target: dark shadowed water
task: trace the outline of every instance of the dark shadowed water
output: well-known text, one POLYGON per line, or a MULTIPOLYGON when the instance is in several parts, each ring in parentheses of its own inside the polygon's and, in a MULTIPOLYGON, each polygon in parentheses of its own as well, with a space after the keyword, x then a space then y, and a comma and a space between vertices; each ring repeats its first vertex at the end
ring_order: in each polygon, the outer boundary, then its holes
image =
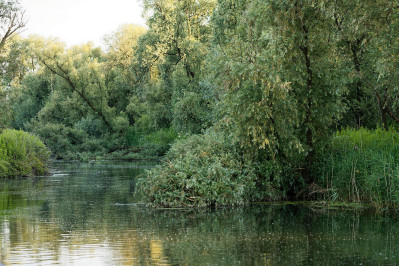
POLYGON ((137 204, 134 194, 136 178, 147 168, 152 167, 152 163, 132 162, 97 162, 93 163, 56 163, 53 176, 19 180, 0 180, 0 264, 44 265, 49 264, 80 265, 148 265, 152 264, 175 265, 399 265, 399 219, 391 216, 351 211, 338 211, 314 209, 305 205, 259 205, 238 209, 196 210, 181 210, 149 209, 137 204))

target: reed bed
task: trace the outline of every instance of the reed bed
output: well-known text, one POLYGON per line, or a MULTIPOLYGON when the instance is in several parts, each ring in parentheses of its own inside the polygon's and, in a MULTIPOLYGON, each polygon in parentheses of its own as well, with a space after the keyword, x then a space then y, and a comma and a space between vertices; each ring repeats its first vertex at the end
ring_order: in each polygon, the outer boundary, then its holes
POLYGON ((399 134, 393 128, 387 131, 379 128, 375 130, 370 130, 362 128, 358 130, 352 129, 342 130, 336 133, 332 141, 331 146, 318 152, 318 161, 315 172, 317 173, 316 182, 319 186, 323 187, 322 197, 326 200, 333 201, 356 202, 365 202, 370 203, 378 208, 399 207, 399 134))

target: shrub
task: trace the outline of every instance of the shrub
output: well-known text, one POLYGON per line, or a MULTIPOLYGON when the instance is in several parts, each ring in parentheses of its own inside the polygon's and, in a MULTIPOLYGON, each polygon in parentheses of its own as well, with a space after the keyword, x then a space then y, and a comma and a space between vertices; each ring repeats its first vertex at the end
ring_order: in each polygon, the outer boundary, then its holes
POLYGON ((0 135, 0 177, 8 177, 27 176, 42 175, 48 173, 48 165, 50 153, 46 146, 42 143, 38 137, 22 131, 12 130, 4 130, 0 135))
POLYGON ((147 146, 147 152, 150 155, 163 156, 169 150, 171 145, 175 140, 178 136, 176 132, 173 128, 164 128, 144 136, 143 141, 145 146, 147 146))
POLYGON ((150 158, 162 156, 169 150, 170 146, 175 140, 179 136, 173 128, 162 128, 158 130, 151 133, 147 133, 138 126, 129 127, 126 133, 126 142, 129 147, 136 147, 136 150, 139 150, 139 152, 136 151, 134 157, 138 156, 138 158, 150 158))
POLYGON ((90 117, 82 117, 80 121, 75 124, 75 128, 79 130, 81 130, 85 132, 89 135, 95 137, 101 137, 106 129, 102 121, 98 118, 94 118, 93 116, 88 116, 90 117))
POLYGON ((44 139, 46 144, 57 158, 68 158, 72 154, 77 152, 77 147, 82 144, 87 135, 82 129, 77 129, 66 126, 62 124, 55 124, 49 123, 43 124, 39 123, 32 126, 32 131, 43 139, 44 139))
POLYGON ((340 200, 354 202, 366 201, 380 207, 387 206, 399 206, 399 134, 392 129, 386 131, 382 129, 368 130, 363 128, 358 130, 350 129, 344 130, 337 132, 332 141, 331 147, 318 153, 319 161, 316 170, 318 174, 318 183, 322 185, 325 190, 325 198, 331 200, 340 200))
POLYGON ((125 137, 126 139, 126 144, 131 147, 132 146, 139 146, 140 143, 141 133, 137 127, 133 127, 131 126, 127 129, 125 137))
POLYGON ((212 132, 209 132, 202 135, 194 135, 175 143, 171 148, 167 154, 163 164, 147 171, 147 176, 138 180, 138 190, 144 199, 150 202, 154 205, 170 207, 185 206, 196 206, 198 207, 216 205, 214 206, 227 205, 241 205, 248 201, 250 197, 250 192, 254 189, 256 176, 254 172, 241 161, 232 147, 228 143, 223 135, 212 132))

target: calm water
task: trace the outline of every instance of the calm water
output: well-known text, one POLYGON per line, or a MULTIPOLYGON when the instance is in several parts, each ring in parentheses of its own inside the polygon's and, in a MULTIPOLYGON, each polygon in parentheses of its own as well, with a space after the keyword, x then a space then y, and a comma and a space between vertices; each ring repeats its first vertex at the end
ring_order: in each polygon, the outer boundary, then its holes
POLYGON ((20 180, 0 180, 0 264, 44 265, 48 264, 83 265, 132 265, 136 264, 211 265, 399 265, 399 220, 393 217, 349 211, 324 211, 303 206, 284 205, 268 206, 253 206, 240 209, 220 209, 211 211, 148 209, 138 205, 134 195, 136 177, 152 165, 148 163, 124 162, 99 162, 91 164, 55 163, 54 176, 20 180))

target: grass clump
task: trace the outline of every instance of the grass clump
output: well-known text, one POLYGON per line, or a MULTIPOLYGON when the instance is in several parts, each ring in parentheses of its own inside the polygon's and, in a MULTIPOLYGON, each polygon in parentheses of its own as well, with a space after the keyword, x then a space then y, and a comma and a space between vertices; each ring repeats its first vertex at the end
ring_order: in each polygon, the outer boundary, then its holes
POLYGON ((255 189, 255 185, 256 175, 252 169, 246 166, 239 158, 236 151, 228 143, 223 135, 213 132, 208 132, 202 135, 194 135, 181 140, 175 143, 167 153, 163 164, 147 171, 147 175, 138 181, 138 188, 145 200, 157 206, 170 207, 197 207, 231 205, 240 205, 246 203, 250 197, 250 192, 255 189))
POLYGON ((382 129, 370 130, 362 128, 358 130, 352 129, 343 130, 336 133, 329 148, 319 152, 319 162, 316 168, 317 175, 317 181, 324 189, 324 196, 326 200, 338 200, 348 202, 368 202, 379 208, 392 207, 399 207, 399 135, 393 128, 387 131, 382 129))
POLYGON ((5 178, 3 177, 12 178, 22 176, 29 176, 42 175, 48 173, 50 152, 39 138, 23 131, 13 130, 3 130, 0 135, 0 177, 5 178))

